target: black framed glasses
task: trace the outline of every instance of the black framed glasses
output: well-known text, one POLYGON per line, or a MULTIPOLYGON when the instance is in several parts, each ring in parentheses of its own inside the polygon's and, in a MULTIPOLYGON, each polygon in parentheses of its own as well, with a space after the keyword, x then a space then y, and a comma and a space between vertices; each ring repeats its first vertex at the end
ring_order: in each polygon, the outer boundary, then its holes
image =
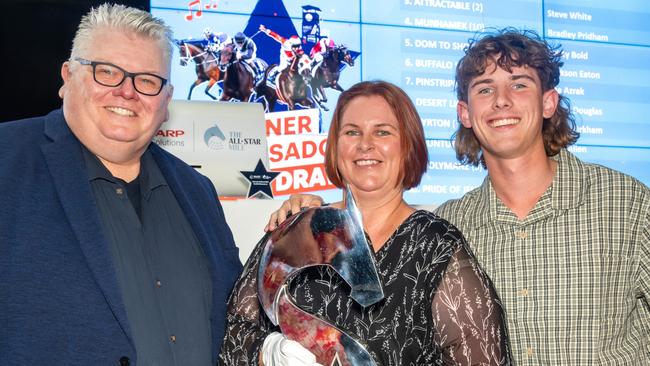
POLYGON ((138 93, 149 96, 155 96, 159 94, 168 80, 157 75, 149 73, 132 73, 125 70, 118 66, 105 62, 92 61, 81 58, 74 59, 83 65, 92 66, 94 81, 101 85, 111 87, 116 87, 122 84, 127 77, 130 77, 134 88, 138 93))

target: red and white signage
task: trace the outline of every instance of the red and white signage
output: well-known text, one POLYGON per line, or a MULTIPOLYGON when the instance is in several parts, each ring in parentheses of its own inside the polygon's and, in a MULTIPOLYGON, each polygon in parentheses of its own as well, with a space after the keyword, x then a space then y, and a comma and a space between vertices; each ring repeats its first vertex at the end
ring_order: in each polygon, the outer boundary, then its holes
POLYGON ((319 127, 320 113, 318 109, 306 109, 304 110, 299 110, 267 113, 265 114, 266 126, 266 135, 269 136, 288 135, 307 134, 319 134, 319 127))
POLYGON ((319 109, 309 109, 283 112, 268 113, 264 116, 266 120, 267 142, 269 157, 269 169, 281 173, 275 179, 272 184, 274 196, 331 189, 335 188, 326 176, 324 165, 324 158, 327 134, 319 134, 319 109))

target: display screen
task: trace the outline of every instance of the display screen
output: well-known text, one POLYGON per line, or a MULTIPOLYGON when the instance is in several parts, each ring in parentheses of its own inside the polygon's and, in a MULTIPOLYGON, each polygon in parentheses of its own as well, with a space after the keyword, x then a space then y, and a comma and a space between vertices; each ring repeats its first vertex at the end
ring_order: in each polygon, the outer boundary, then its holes
MULTIPOLYGON (((152 0, 151 12, 171 25, 179 44, 174 54, 171 81, 174 86, 174 98, 197 100, 221 99, 225 91, 224 80, 205 76, 206 61, 181 57, 183 44, 195 43, 203 47, 213 46, 216 57, 223 42, 215 39, 231 39, 240 31, 256 45, 256 57, 266 63, 256 70, 266 70, 266 66, 281 63, 284 43, 299 38, 304 55, 309 55, 322 38, 337 46, 343 45, 353 63, 340 62, 338 84, 344 89, 361 80, 383 79, 395 83, 405 89, 415 104, 422 119, 429 149, 430 164, 420 186, 407 192, 404 197, 412 204, 439 204, 450 198, 456 198, 481 184, 486 174, 483 169, 458 164, 449 138, 457 128, 454 71, 468 41, 481 31, 509 26, 536 31, 551 43, 563 46, 565 58, 558 91, 570 98, 581 137, 571 151, 583 160, 604 165, 631 175, 650 185, 650 41, 650 4, 645 0, 594 1, 590 0, 549 1, 534 0, 470 1, 421 0, 247 1, 243 0, 193 1, 152 0)), ((326 87, 326 98, 306 106, 296 104, 293 109, 317 108, 320 117, 319 133, 326 134, 339 91, 326 87)), ((275 112, 292 109, 283 99, 268 102, 274 96, 255 91, 245 101, 272 104, 275 112)), ((302 184, 295 184, 294 191, 315 191, 306 177, 302 184)), ((335 189, 320 191, 327 199, 339 199, 340 195, 335 189)), ((306 70, 314 76, 312 56, 306 70)), ((311 98, 316 91, 309 89, 311 98)))

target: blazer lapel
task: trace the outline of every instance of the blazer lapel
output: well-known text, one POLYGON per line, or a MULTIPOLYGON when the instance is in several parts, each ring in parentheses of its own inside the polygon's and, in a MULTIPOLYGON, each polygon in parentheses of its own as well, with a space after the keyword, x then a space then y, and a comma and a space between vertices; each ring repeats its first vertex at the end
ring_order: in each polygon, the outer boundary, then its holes
POLYGON ((114 314, 132 345, 133 344, 127 317, 107 240, 104 234, 89 181, 88 181, 80 143, 69 129, 62 115, 61 111, 49 114, 45 123, 45 133, 51 141, 41 146, 51 176, 65 214, 69 221, 96 281, 114 314))

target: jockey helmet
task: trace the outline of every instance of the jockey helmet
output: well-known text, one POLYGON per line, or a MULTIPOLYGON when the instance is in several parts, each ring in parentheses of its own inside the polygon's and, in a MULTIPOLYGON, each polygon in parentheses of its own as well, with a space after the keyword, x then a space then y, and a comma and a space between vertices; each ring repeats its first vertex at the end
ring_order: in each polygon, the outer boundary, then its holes
POLYGON ((246 36, 241 32, 237 32, 234 37, 235 42, 239 44, 241 44, 245 42, 246 36))
POLYGON ((291 36, 291 38, 289 39, 289 43, 293 49, 293 47, 298 47, 302 45, 300 38, 298 36, 294 35, 295 36, 291 36))

